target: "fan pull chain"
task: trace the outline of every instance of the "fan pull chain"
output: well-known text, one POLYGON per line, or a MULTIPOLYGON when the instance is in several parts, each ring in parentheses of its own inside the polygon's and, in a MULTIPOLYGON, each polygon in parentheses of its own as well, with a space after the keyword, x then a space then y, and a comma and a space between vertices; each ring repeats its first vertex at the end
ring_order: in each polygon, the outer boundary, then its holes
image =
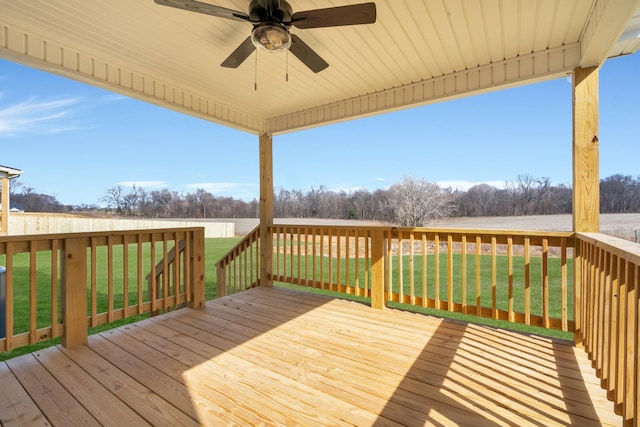
POLYGON ((288 66, 288 57, 289 51, 288 48, 285 52, 285 60, 286 68, 285 79, 287 83, 289 81, 288 66))
POLYGON ((255 65, 254 70, 255 68, 254 83, 254 91, 257 91, 257 87, 258 65, 258 49, 256 49, 255 61, 255 65))

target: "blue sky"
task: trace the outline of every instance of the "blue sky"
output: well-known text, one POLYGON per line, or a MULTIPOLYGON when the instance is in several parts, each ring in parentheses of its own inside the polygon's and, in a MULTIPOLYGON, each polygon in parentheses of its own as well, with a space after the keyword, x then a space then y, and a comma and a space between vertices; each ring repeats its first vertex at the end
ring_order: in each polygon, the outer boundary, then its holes
MULTIPOLYGON (((134 183, 150 191, 164 189, 186 193, 202 188, 218 196, 230 196, 247 200, 258 196, 258 140, 257 136, 198 119, 0 59, 0 164, 24 170, 20 182, 38 192, 53 195, 63 204, 99 204, 107 189, 115 185, 129 186, 134 183)), ((548 178, 555 184, 571 185, 571 83, 567 78, 556 80, 292 133, 274 137, 274 184, 276 188, 308 190, 322 185, 333 190, 344 190, 385 188, 409 176, 436 182, 445 187, 463 188, 483 182, 499 186, 524 174, 539 178, 548 178)), ((600 174, 602 178, 615 174, 640 176, 640 54, 609 60, 600 71, 600 174)))

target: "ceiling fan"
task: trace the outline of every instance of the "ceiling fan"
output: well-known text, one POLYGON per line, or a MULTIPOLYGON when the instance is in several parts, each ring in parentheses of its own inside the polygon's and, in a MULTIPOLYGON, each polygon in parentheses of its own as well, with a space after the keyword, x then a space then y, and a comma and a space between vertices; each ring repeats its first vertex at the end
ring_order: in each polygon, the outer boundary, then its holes
POLYGON ((306 29, 365 24, 375 23, 376 19, 376 6, 373 2, 311 10, 293 13, 291 6, 285 0, 251 0, 248 13, 233 10, 193 0, 154 0, 157 4, 233 20, 247 22, 253 25, 251 35, 235 49, 231 55, 222 62, 221 66, 229 68, 236 68, 245 61, 256 48, 271 52, 283 51, 287 49, 315 73, 327 68, 328 64, 314 51, 295 34, 291 34, 289 30, 292 26, 299 29, 306 29))

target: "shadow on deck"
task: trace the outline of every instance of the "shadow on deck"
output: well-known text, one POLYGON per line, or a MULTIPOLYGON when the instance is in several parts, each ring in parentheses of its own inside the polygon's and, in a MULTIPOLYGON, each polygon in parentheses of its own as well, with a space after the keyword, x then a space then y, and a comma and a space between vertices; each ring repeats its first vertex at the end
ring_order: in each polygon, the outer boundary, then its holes
POLYGON ((89 337, 89 345, 68 349, 54 347, 0 363, 0 421, 5 425, 203 425, 471 425, 475 426, 516 425, 621 425, 621 418, 615 414, 584 352, 565 342, 394 310, 377 310, 361 304, 282 288, 257 288, 208 302, 204 310, 183 309, 89 337))

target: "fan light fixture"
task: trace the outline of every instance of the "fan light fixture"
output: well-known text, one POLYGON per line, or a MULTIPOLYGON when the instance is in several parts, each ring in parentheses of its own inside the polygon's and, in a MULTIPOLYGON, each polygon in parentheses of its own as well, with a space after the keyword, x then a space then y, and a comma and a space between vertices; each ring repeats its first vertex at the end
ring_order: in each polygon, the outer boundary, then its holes
POLYGON ((376 4, 372 1, 363 3, 294 12, 286 0, 242 0, 249 3, 248 12, 233 10, 196 0, 154 0, 156 4, 247 23, 253 26, 251 33, 241 43, 220 65, 226 68, 238 68, 257 48, 269 52, 289 51, 313 72, 318 73, 330 65, 323 59, 295 33, 289 33, 291 27, 303 30, 307 29, 372 24, 376 22, 376 4))
POLYGON ((288 49, 291 44, 291 36, 286 30, 280 26, 271 24, 264 24, 266 25, 261 25, 254 28, 251 34, 251 43, 257 48, 270 52, 276 52, 288 49))

